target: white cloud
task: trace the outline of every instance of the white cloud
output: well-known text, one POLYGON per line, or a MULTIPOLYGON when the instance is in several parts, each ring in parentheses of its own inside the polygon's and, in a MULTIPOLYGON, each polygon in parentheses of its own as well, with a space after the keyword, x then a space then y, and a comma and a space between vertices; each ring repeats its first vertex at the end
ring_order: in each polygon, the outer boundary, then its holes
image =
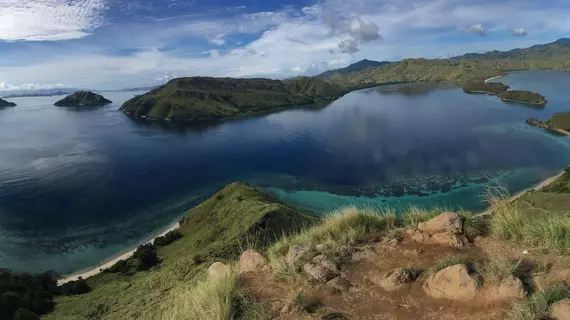
POLYGON ((55 40, 74 39, 83 37, 102 24, 103 19, 102 15, 106 7, 106 0, 0 0, 0 40, 14 41, 19 40, 55 40))
POLYGON ((316 5, 296 11, 290 8, 275 12, 261 12, 250 14, 237 14, 228 18, 207 19, 192 17, 165 19, 144 24, 131 24, 106 27, 108 37, 96 34, 102 41, 90 43, 88 51, 85 44, 71 44, 56 54, 47 55, 38 42, 33 44, 39 58, 33 61, 18 61, 13 52, 11 58, 4 55, 0 69, 0 80, 12 83, 65 83, 70 86, 100 89, 107 89, 150 85, 155 81, 164 82, 170 75, 185 76, 197 76, 202 75, 244 77, 256 76, 282 78, 303 74, 315 74, 329 69, 341 67, 363 58, 378 60, 397 60, 408 57, 437 57, 496 49, 504 50, 557 40, 555 35, 570 31, 570 8, 553 8, 539 5, 529 0, 504 2, 483 0, 479 3, 456 0, 443 1, 421 0, 400 1, 394 0, 325 0, 316 5), (526 37, 489 37, 456 43, 457 37, 474 38, 464 35, 469 25, 475 34, 489 33, 503 36, 511 30, 533 31, 526 37), (138 48, 130 56, 116 56, 105 53, 116 48, 138 48), (223 44, 229 47, 231 42, 225 38, 241 40, 238 48, 219 50, 217 46, 223 44), (243 34, 262 34, 256 40, 246 43, 249 37, 239 38, 243 34), (182 37, 201 40, 182 45, 178 42, 182 37), (5 66, 10 59, 18 62, 18 66, 5 66), (204 40, 210 40, 213 44, 203 46, 204 40))
POLYGON ((64 84, 58 83, 53 84, 47 83, 27 83, 19 84, 13 85, 15 84, 9 84, 5 82, 0 82, 0 91, 10 91, 29 90, 33 90, 52 89, 61 88, 65 87, 64 84))
POLYGON ((475 24, 467 28, 467 32, 474 34, 480 35, 481 36, 485 36, 487 33, 482 24, 475 24))
POLYGON ((518 37, 523 37, 528 35, 528 33, 524 28, 520 28, 518 29, 511 29, 511 32, 513 36, 518 37))
POLYGON ((220 45, 220 46, 224 44, 225 44, 224 34, 219 34, 213 37, 210 37, 208 38, 209 42, 213 44, 220 45))
POLYGON ((353 54, 360 52, 360 49, 358 49, 358 43, 356 40, 351 38, 352 39, 346 39, 342 41, 338 44, 339 51, 342 53, 353 54))

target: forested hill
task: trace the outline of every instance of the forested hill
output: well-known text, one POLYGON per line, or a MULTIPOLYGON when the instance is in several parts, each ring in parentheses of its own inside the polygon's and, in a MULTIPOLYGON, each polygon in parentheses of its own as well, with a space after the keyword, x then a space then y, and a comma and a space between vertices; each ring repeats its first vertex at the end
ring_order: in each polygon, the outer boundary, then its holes
POLYGON ((320 74, 314 77, 325 79, 333 78, 352 73, 357 72, 371 68, 375 68, 392 63, 388 61, 383 61, 381 62, 364 59, 346 67, 327 71, 320 74))
POLYGON ((282 107, 307 105, 326 100, 333 100, 348 92, 341 85, 326 82, 318 78, 300 77, 291 80, 251 79, 199 77, 190 77, 170 80, 167 84, 142 95, 132 98, 124 103, 121 110, 130 115, 150 120, 163 120, 188 122, 207 121, 234 117, 242 113, 261 112, 282 107))
POLYGON ((519 60, 532 59, 557 59, 555 58, 567 59, 570 55, 570 38, 563 38, 554 42, 546 44, 535 45, 531 47, 522 49, 515 49, 508 51, 498 51, 496 50, 485 53, 470 53, 453 58, 456 59, 515 59, 519 60))

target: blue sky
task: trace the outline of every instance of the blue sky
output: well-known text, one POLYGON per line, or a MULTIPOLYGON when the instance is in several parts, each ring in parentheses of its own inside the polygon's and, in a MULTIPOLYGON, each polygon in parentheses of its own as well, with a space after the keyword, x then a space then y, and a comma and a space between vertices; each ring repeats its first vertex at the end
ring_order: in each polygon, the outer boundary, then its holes
POLYGON ((333 68, 342 67, 364 58, 376 60, 396 60, 412 57, 439 58, 471 52, 483 52, 495 49, 503 50, 549 42, 570 35, 570 0, 480 0, 349 0, 291 1, 283 2, 244 0, 239 1, 219 0, 131 0, 0 0, 0 91, 28 89, 68 87, 112 89, 160 84, 173 77, 190 76, 272 77, 283 78, 298 75, 311 75, 333 68))

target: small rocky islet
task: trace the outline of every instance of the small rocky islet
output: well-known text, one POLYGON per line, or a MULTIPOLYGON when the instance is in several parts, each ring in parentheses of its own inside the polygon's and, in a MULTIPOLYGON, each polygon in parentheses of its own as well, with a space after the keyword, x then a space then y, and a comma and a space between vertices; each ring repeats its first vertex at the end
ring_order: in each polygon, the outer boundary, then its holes
POLYGON ((74 93, 65 97, 53 104, 56 106, 69 107, 97 107, 112 103, 113 102, 103 97, 102 95, 96 94, 90 91, 78 91, 74 93))
POLYGON ((15 103, 4 100, 0 98, 0 108, 9 107, 13 107, 18 106, 15 103))

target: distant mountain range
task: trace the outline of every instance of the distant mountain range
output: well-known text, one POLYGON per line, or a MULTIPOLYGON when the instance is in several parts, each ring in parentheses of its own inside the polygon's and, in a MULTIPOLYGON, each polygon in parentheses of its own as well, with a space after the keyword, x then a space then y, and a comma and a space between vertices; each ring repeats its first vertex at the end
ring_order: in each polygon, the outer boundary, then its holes
POLYGON ((562 38, 554 42, 546 44, 535 45, 528 48, 519 48, 508 51, 500 51, 496 50, 483 53, 470 53, 452 58, 453 59, 508 59, 525 60, 548 59, 558 56, 570 56, 570 39, 566 38, 562 38))
POLYGON ((81 89, 69 88, 58 88, 56 89, 42 89, 38 90, 6 91, 0 91, 0 96, 4 98, 27 97, 53 96, 54 95, 65 95, 70 94, 81 89))
POLYGON ((382 61, 382 62, 363 59, 346 67, 327 71, 315 76, 316 78, 326 79, 334 77, 336 75, 344 75, 349 74, 354 72, 358 72, 366 69, 379 67, 385 65, 392 63, 388 61, 382 61))

